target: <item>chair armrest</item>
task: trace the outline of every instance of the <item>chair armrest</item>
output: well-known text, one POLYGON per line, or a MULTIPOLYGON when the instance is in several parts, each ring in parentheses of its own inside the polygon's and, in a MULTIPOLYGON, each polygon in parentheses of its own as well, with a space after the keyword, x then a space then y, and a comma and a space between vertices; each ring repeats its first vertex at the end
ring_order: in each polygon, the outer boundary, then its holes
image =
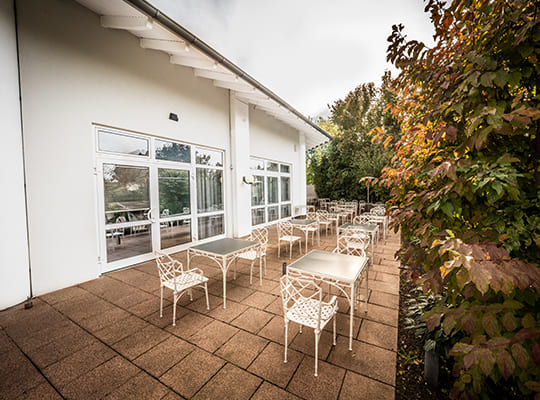
POLYGON ((328 303, 329 304, 335 304, 337 307, 337 296, 334 295, 330 300, 328 303))
POLYGON ((183 273, 188 273, 192 272, 198 274, 202 276, 204 276, 204 272, 199 268, 191 268, 193 269, 185 270, 184 269, 183 273))

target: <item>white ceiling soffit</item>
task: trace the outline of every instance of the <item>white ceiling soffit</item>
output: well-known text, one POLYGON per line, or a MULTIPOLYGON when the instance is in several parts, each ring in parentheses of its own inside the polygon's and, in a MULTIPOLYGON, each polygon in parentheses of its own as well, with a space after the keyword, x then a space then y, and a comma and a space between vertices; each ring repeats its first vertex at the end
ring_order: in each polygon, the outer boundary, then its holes
POLYGON ((330 140, 320 130, 279 103, 281 99, 271 98, 253 85, 183 39, 178 33, 174 32, 123 0, 75 0, 100 16, 100 22, 103 28, 125 30, 138 37, 142 48, 164 52, 170 55, 170 63, 192 68, 196 77, 212 80, 216 87, 227 89, 244 102, 254 105, 256 109, 260 110, 305 134, 307 150, 322 144, 330 140))

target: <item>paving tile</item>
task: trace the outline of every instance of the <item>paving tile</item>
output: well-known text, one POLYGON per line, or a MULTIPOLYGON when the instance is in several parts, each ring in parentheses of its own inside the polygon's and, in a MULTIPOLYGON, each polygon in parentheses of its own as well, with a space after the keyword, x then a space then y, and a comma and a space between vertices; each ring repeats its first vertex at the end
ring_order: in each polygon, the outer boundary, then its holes
POLYGON ((209 316, 227 323, 230 322, 241 314, 249 308, 246 305, 227 299, 227 307, 225 310, 222 305, 211 310, 208 314, 209 316))
POLYGON ((135 316, 131 316, 127 318, 116 324, 111 325, 94 333, 95 336, 109 345, 117 342, 149 325, 149 323, 135 316))
POLYGON ((264 310, 280 316, 284 315, 283 314, 283 305, 281 297, 274 297, 274 301, 267 306, 266 306, 264 310))
POLYGON ((248 369, 248 371, 257 375, 274 384, 283 388, 287 385, 301 361, 303 356, 301 353, 289 348, 288 351, 287 363, 284 363, 284 347, 280 345, 270 342, 266 348, 262 351, 248 369))
POLYGON ((372 321, 364 320, 357 339, 359 340, 394 351, 398 350, 397 349, 398 328, 372 321))
POLYGON ((23 393, 15 399, 20 400, 60 400, 64 398, 47 382, 45 382, 33 388, 23 392, 23 393))
POLYGON ((68 334, 74 334, 81 329, 73 323, 66 319, 62 319, 57 324, 41 329, 37 329, 30 332, 25 336, 21 337, 12 334, 11 328, 7 328, 7 332, 17 343, 17 344, 23 351, 28 352, 54 341, 60 336, 68 334))
POLYGON ((267 345, 268 341, 260 337, 244 331, 238 331, 231 339, 220 348, 218 350, 215 354, 243 368, 247 368, 263 349, 267 345))
POLYGON ((0 329, 0 356, 4 353, 8 351, 12 351, 15 347, 12 342, 9 338, 6 333, 3 329, 0 329))
POLYGON ((79 399, 88 398, 101 398, 117 389, 134 376, 139 373, 139 369, 118 355, 110 360, 78 378, 64 386, 61 390, 62 394, 68 398, 75 398, 79 399))
POLYGON ((342 336, 338 336, 337 344, 333 349, 327 360, 334 364, 361 374, 378 380, 391 385, 395 385, 395 375, 396 353, 370 344, 353 340, 352 352, 348 350, 348 338, 342 336))
MULTIPOLYGON (((226 294, 227 296, 227 300, 232 300, 238 302, 240 302, 255 292, 254 290, 244 287, 240 286, 236 286, 230 285, 230 288, 228 285, 226 294)), ((222 290, 220 290, 219 295, 223 296, 222 295, 222 290)))
POLYGON ((71 301, 77 297, 88 293, 87 291, 77 286, 73 286, 59 290, 40 296, 40 299, 46 302, 51 305, 61 302, 67 301, 71 301))
POLYGON ((398 309, 399 307, 399 297, 400 296, 396 295, 377 291, 373 291, 369 299, 369 303, 389 308, 398 309))
POLYGON ((65 335, 60 337, 56 340, 45 345, 27 352, 28 357, 40 368, 44 368, 84 348, 98 343, 97 339, 83 330, 79 328, 71 332, 68 330, 64 331, 65 335))
POLYGON ((55 308, 67 316, 74 321, 78 322, 82 320, 98 314, 104 313, 116 307, 112 304, 102 299, 91 293, 88 293, 71 300, 55 304, 55 308))
POLYGON ((198 332, 211 323, 213 319, 199 313, 193 312, 188 310, 185 315, 176 321, 176 326, 169 325, 165 329, 170 332, 182 338, 186 339, 198 332))
POLYGON ((393 387, 350 371, 347 371, 340 394, 339 400, 393 400, 395 396, 395 388, 393 387))
POLYGON ((238 332, 238 329, 231 326, 220 321, 215 320, 189 338, 190 342, 212 353, 231 338, 234 334, 238 332))
POLYGON ((124 309, 128 309, 146 301, 156 301, 156 296, 147 292, 138 289, 130 286, 131 292, 119 298, 110 300, 114 304, 124 309))
MULTIPOLYGON (((278 343, 284 345, 284 318, 281 316, 274 316, 267 325, 262 328, 258 333, 258 335, 278 343)), ((299 331, 299 325, 295 323, 289 323, 288 334, 288 342, 291 343, 299 331)))
POLYGON ((112 345, 112 347, 129 360, 133 360, 159 343, 165 340, 171 336, 170 334, 152 325, 149 325, 142 329, 112 345))
POLYGON ((231 364, 226 364, 193 398, 198 400, 207 399, 211 400, 216 399, 237 399, 235 400, 249 399, 256 390, 262 381, 261 379, 231 364))
POLYGON ((398 309, 391 309, 386 307, 382 307, 371 303, 368 307, 368 312, 366 313, 362 312, 362 317, 373 321, 382 323, 396 327, 398 326, 398 309))
POLYGON ((11 399, 28 392, 32 389, 41 384, 46 382, 42 375, 38 371, 16 346, 10 343, 9 348, 2 356, 0 364, 0 398, 11 399))
POLYGON ((81 326, 91 332, 95 332, 100 330, 108 326, 115 324, 122 324, 122 321, 130 316, 130 313, 121 309, 122 308, 115 307, 107 311, 94 315, 88 318, 81 320, 79 323, 81 326))
POLYGON ((256 292, 243 300, 242 303, 259 309, 263 309, 267 307, 270 303, 275 302, 276 296, 267 293, 261 292, 256 292))
POLYGON ((152 375, 159 377, 169 369, 176 364, 192 351, 196 348, 189 343, 181 339, 174 336, 172 336, 158 344, 134 360, 135 364, 152 375))
POLYGON ((198 312, 204 314, 209 314, 211 310, 215 309, 219 307, 223 308, 223 300, 222 296, 215 296, 209 293, 209 304, 211 308, 207 309, 206 301, 206 297, 203 295, 196 300, 192 302, 186 302, 185 307, 190 310, 198 312))
POLYGON ((337 399, 345 374, 346 370, 342 368, 335 366, 320 360, 318 364, 318 377, 314 376, 314 357, 304 357, 298 369, 287 387, 288 391, 301 397, 308 399, 316 398, 319 399, 337 399))
MULTIPOLYGON (((349 337, 350 327, 350 314, 338 312, 336 316, 336 333, 345 336, 349 337)), ((355 338, 358 333, 363 320, 363 319, 356 316, 357 315, 364 315, 363 311, 359 313, 355 311, 355 316, 353 316, 353 338, 355 338)), ((333 322, 331 321, 325 326, 324 330, 331 333, 333 329, 333 322)), ((308 330, 311 328, 307 328, 308 330)))
POLYGON ((114 400, 137 399, 143 400, 146 399, 151 400, 156 399, 160 399, 169 393, 169 389, 146 373, 141 372, 116 389, 104 398, 107 400, 114 400))
POLYGON ((263 327, 272 319, 273 315, 264 311, 252 308, 248 308, 245 312, 231 322, 231 324, 251 332, 256 333, 263 327))
POLYGON ((269 382, 265 381, 259 388, 250 400, 273 400, 277 399, 282 400, 299 400, 300 398, 276 386, 269 383, 269 382))
MULTIPOLYGON (((163 328, 170 326, 172 326, 172 322, 173 311, 172 304, 167 305, 164 303, 163 313, 163 317, 160 317, 159 308, 158 306, 155 313, 152 313, 144 317, 144 320, 147 321, 153 325, 163 328)), ((189 310, 177 304, 176 309, 176 320, 177 324, 182 317, 190 312, 189 310)))
MULTIPOLYGON (((153 296, 152 295, 149 299, 126 308, 128 311, 133 314, 142 318, 143 318, 155 313, 159 314, 160 302, 159 297, 153 296)), ((164 307, 168 306, 172 303, 164 298, 164 307)))
POLYGON ((225 363, 223 360, 205 351, 196 349, 176 365, 166 372, 160 379, 165 384, 181 395, 187 398, 191 397, 209 380, 213 377, 216 373, 225 363))
POLYGON ((115 356, 115 352, 108 347, 100 343, 97 343, 81 350, 47 367, 42 370, 45 376, 50 380, 52 384, 58 387, 62 386, 93 369, 99 365, 115 356))

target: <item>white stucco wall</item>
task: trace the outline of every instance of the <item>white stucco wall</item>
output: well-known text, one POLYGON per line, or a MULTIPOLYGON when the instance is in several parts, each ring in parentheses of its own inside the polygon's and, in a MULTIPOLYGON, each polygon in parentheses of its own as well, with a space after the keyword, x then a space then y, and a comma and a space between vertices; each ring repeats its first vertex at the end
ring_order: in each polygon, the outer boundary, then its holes
MULTIPOLYGON (((18 2, 21 57, 21 80, 25 129, 25 148, 27 164, 28 204, 33 286, 37 295, 97 277, 100 271, 97 262, 98 253, 96 204, 97 200, 94 169, 93 123, 150 134, 223 149, 229 158, 229 91, 213 87, 211 81, 194 77, 191 69, 171 65, 166 54, 141 48, 137 39, 129 33, 101 28, 98 16, 74 2, 54 0, 26 0, 18 2), (168 120, 169 112, 177 113, 180 119, 178 123, 168 120)), ((230 173, 225 170, 225 189, 229 188, 230 173)), ((232 197, 226 193, 226 201, 232 197)))
POLYGON ((20 116, 16 37, 13 3, 9 1, 0 1, 0 75, 2 79, 0 94, 0 119, 2 123, 0 138, 0 158, 3 164, 0 170, 0 208, 2 212, 0 227, 0 310, 23 301, 30 295, 25 205, 22 142, 20 116))
POLYGON ((292 165, 291 177, 292 187, 292 211, 294 215, 294 206, 305 204, 306 198, 305 142, 300 139, 300 133, 296 130, 252 106, 250 108, 250 131, 251 135, 250 150, 251 156, 259 157, 282 162, 289 163, 292 165))

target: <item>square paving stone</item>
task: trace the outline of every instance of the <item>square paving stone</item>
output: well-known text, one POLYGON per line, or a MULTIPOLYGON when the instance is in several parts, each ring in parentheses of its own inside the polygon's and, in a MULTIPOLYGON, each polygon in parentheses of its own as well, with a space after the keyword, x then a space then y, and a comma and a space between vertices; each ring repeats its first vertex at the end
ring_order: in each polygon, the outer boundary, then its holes
POLYGON ((11 344, 10 349, 1 356, 0 369, 0 398, 11 399, 28 392, 33 388, 47 381, 44 378, 18 348, 11 344))
POLYGON ((115 324, 110 325, 94 333, 95 336, 104 342, 109 345, 113 344, 151 325, 145 321, 140 318, 133 316, 131 316, 115 324))
POLYGON ((363 318, 382 323, 396 327, 398 326, 398 310, 379 306, 371 303, 368 307, 368 311, 367 314, 362 312, 362 316, 363 318))
MULTIPOLYGON (((230 285, 230 288, 228 285, 226 295, 228 300, 230 299, 237 302, 240 302, 255 292, 254 290, 245 287, 233 285, 230 285)), ((222 288, 219 293, 219 295, 223 296, 222 290, 222 288)))
POLYGON ((122 321, 130 316, 130 313, 117 307, 115 307, 103 313, 97 314, 85 319, 81 320, 79 324, 84 328, 91 332, 95 332, 104 328, 111 325, 118 324, 122 324, 122 321))
MULTIPOLYGON (((281 316, 274 316, 267 325, 262 328, 259 332, 258 335, 278 343, 284 345, 284 333, 285 335, 284 326, 284 318, 281 316)), ((288 334, 288 340, 289 344, 292 342, 299 331, 299 325, 295 323, 289 323, 288 334)))
POLYGON ((339 336, 336 344, 327 360, 332 363, 361 374, 381 381, 391 385, 395 385, 395 375, 396 353, 370 344, 353 340, 352 351, 348 351, 348 338, 343 336, 339 336))
POLYGON ((267 306, 264 310, 280 316, 284 315, 283 314, 283 305, 281 297, 275 297, 274 295, 274 301, 267 306))
POLYGON ((61 388, 62 395, 68 398, 74 398, 78 399, 89 398, 101 398, 120 387, 131 378, 137 374, 140 370, 132 364, 121 357, 117 356, 87 373, 83 375, 61 388))
POLYGON ((187 311, 186 314, 176 321, 176 326, 172 326, 172 324, 166 327, 166 330, 173 334, 185 339, 190 337, 198 332, 202 330, 214 320, 202 314, 191 311, 187 311))
POLYGON ((213 309, 208 313, 209 316, 227 323, 231 321, 248 309, 246 305, 227 299, 227 307, 228 308, 224 309, 221 303, 220 306, 213 309))
POLYGON ((128 359, 133 360, 159 343, 171 336, 170 334, 152 325, 149 325, 120 341, 112 345, 112 347, 128 359))
POLYGON ((47 382, 45 382, 23 393, 15 399, 20 400, 63 400, 62 396, 47 382))
POLYGON ((100 343, 96 343, 77 352, 41 370, 47 378, 57 387, 64 385, 93 369, 99 365, 115 356, 115 352, 108 347, 100 343))
POLYGON ((160 379, 165 384, 173 388, 173 390, 188 398, 192 397, 205 383, 213 377, 216 373, 225 363, 223 360, 203 350, 197 348, 176 365, 166 372, 160 379))
POLYGON ((362 341, 394 351, 397 351, 397 346, 398 328, 372 321, 365 320, 362 324, 358 338, 358 340, 362 341))
POLYGON ((216 350, 224 343, 228 341, 238 330, 238 329, 219 321, 214 320, 214 321, 207 325, 189 338, 190 342, 210 352, 214 352, 216 350))
POLYGON ((236 326, 251 332, 256 333, 263 327, 271 320, 273 315, 264 311, 252 308, 249 308, 242 314, 231 322, 232 325, 236 326))
POLYGON ((300 398, 278 387, 273 385, 266 381, 264 381, 257 391, 250 400, 277 400, 275 399, 284 400, 299 400, 300 398))
MULTIPOLYGON (((173 308, 171 303, 168 304, 164 302, 163 312, 163 316, 160 318, 159 307, 157 308, 155 313, 151 313, 144 317, 144 320, 148 322, 153 325, 157 326, 161 328, 165 328, 172 325, 173 321, 172 319, 173 313, 173 308)), ((177 304, 176 309, 176 323, 184 316, 191 311, 177 304)))
POLYGON ((241 302, 245 304, 259 309, 263 309, 266 307, 276 299, 276 296, 267 293, 261 292, 255 292, 241 302))
MULTIPOLYGON (((290 344, 290 348, 294 349, 308 355, 314 357, 315 353, 315 337, 313 329, 304 327, 302 333, 298 333, 290 344)), ((325 360, 330 352, 333 345, 332 333, 328 331, 323 331, 320 337, 319 346, 319 359, 325 360)))
POLYGON ((144 399, 152 400, 155 399, 160 399, 169 393, 169 389, 146 373, 141 372, 116 389, 104 398, 107 400, 144 399))
POLYGON ((314 357, 304 357, 303 360, 291 381, 287 387, 288 391, 301 397, 308 399, 337 399, 345 374, 345 369, 335 366, 320 360, 318 364, 318 377, 314 376, 314 357))
POLYGON ((393 400, 395 395, 395 388, 393 387, 347 370, 343 385, 340 393, 339 400, 393 400))
POLYGON ((234 399, 236 400, 249 399, 261 383, 261 379, 231 364, 226 364, 196 395, 193 399, 206 399, 210 400, 219 399, 234 399))
POLYGON ((292 349, 288 349, 287 363, 284 363, 284 347, 280 345, 270 342, 266 348, 264 349, 250 366, 247 370, 283 388, 287 385, 302 359, 303 355, 300 353, 292 349))
POLYGON ((196 348, 189 343, 181 339, 174 336, 171 336, 134 360, 135 364, 152 375, 159 377, 169 369, 176 364, 192 351, 196 348))
POLYGON ((87 291, 77 286, 73 286, 59 290, 40 296, 40 299, 48 303, 49 304, 53 305, 60 302, 66 301, 70 301, 77 297, 88 293, 87 291))
POLYGON ((385 307, 389 308, 398 309, 399 307, 399 297, 400 296, 396 295, 377 291, 373 291, 369 301, 370 304, 374 304, 385 307))
POLYGON ((244 331, 238 331, 231 339, 220 348, 218 350, 215 354, 243 368, 247 368, 263 349, 267 345, 268 341, 260 337, 244 331))
POLYGON ((209 304, 210 308, 207 310, 206 303, 206 298, 204 295, 197 299, 192 302, 186 302, 185 307, 188 309, 204 314, 208 314, 214 309, 219 307, 223 308, 223 300, 222 296, 215 296, 209 293, 209 304))

